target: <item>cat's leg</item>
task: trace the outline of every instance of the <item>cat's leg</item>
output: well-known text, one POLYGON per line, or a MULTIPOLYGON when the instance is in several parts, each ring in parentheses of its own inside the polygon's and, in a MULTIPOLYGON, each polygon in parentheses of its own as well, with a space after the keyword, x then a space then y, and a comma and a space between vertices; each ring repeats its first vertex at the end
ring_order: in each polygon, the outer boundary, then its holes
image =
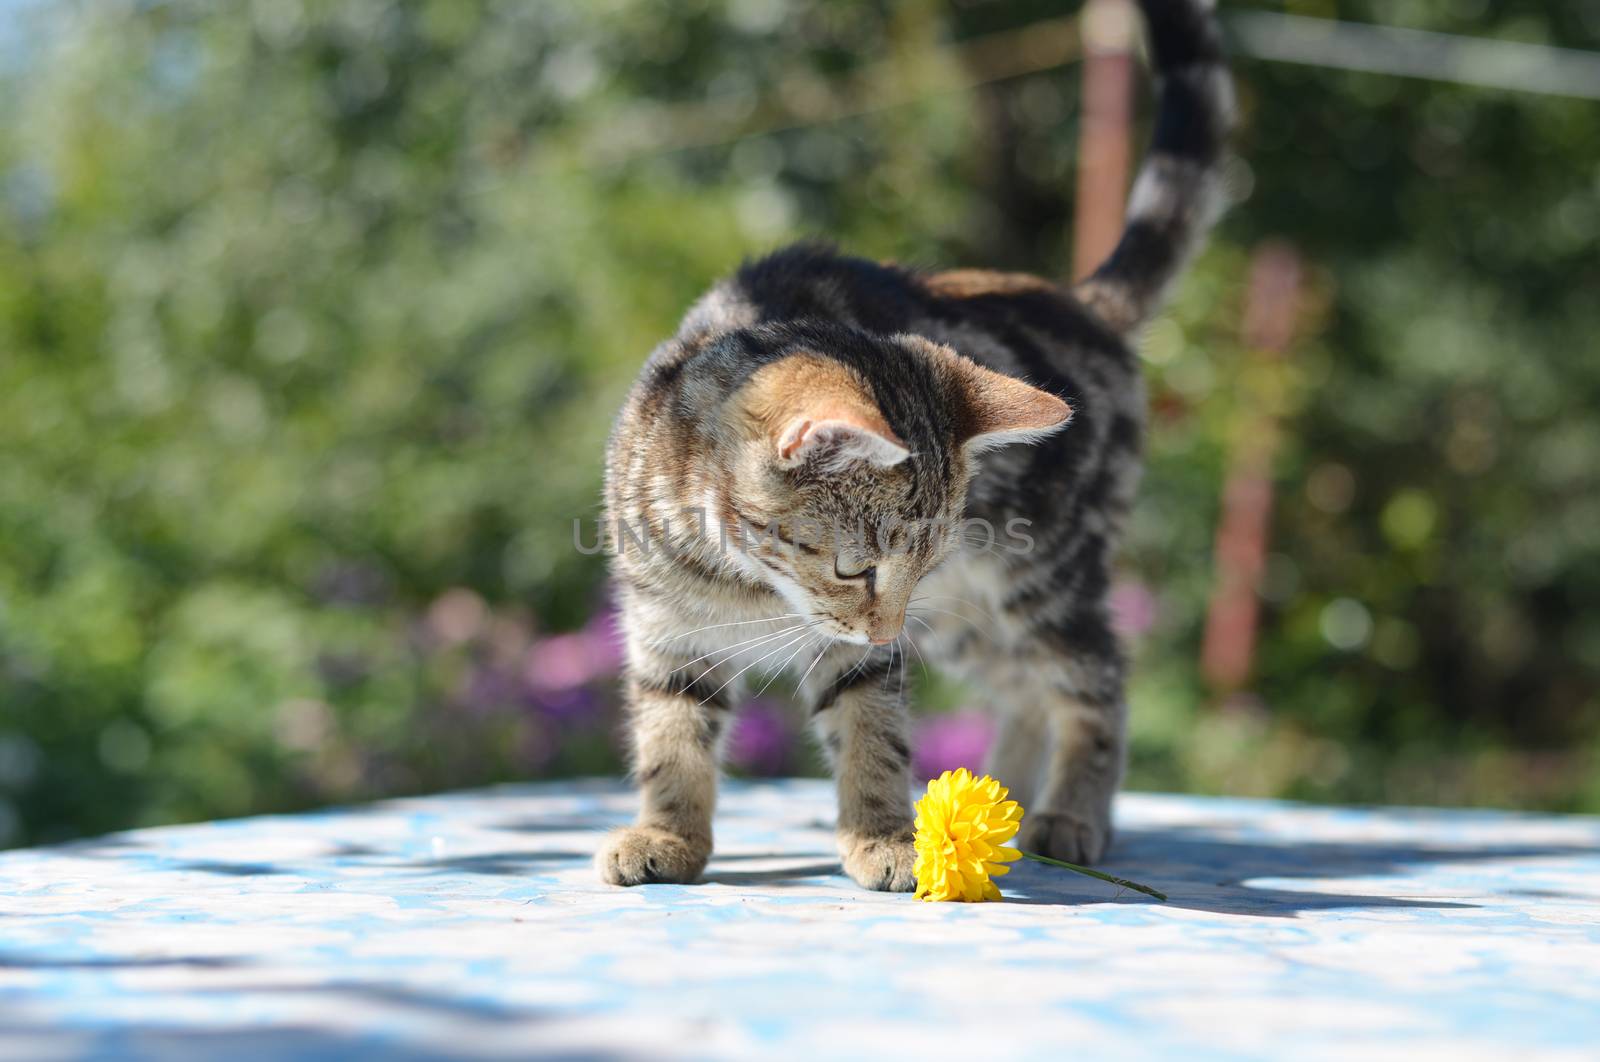
POLYGON ((1073 862, 1087 863, 1100 860, 1112 838, 1112 801, 1120 783, 1125 762, 1126 704, 1122 687, 1122 662, 1108 629, 1082 640, 1083 628, 1073 628, 1070 640, 1057 630, 1040 631, 1035 642, 1012 657, 1016 695, 1027 700, 1020 719, 1044 726, 1042 786, 1031 804, 1024 803, 1025 813, 1018 844, 1025 850, 1073 862))
POLYGON ((995 643, 990 632, 966 622, 955 636, 946 635, 938 644, 939 659, 970 685, 977 701, 986 706, 994 725, 994 737, 985 756, 984 772, 1009 789, 1009 797, 1028 809, 1041 787, 1045 754, 1051 743, 1050 719, 1037 696, 1024 694, 1022 690, 1034 680, 1015 660, 1009 645, 995 643))
POLYGON ((595 862, 603 881, 626 886, 654 882, 688 883, 699 877, 712 851, 712 824, 722 735, 733 706, 733 683, 724 689, 724 667, 707 671, 705 662, 693 663, 636 646, 631 654, 626 695, 636 774, 641 794, 641 807, 636 824, 609 835, 595 862))
MULTIPOLYGON (((1074 862, 1099 860, 1110 841, 1112 800, 1120 783, 1125 757, 1124 663, 1102 600, 1106 579, 1103 557, 1071 553, 1079 572, 1095 575, 1076 580, 1079 593, 1047 598, 1033 590, 991 604, 999 613, 984 630, 960 616, 945 624, 938 654, 990 705, 998 727, 984 767, 1026 810, 1018 839, 1023 849, 1074 862)), ((1035 587, 1048 586, 1047 577, 1012 581, 1035 587)))
POLYGON ((830 652, 831 677, 821 682, 812 706, 812 721, 836 775, 838 791, 838 845, 845 872, 862 887, 883 891, 911 891, 915 885, 907 710, 895 653, 886 647, 871 650, 865 657, 847 648, 830 652))
POLYGON ((987 754, 984 771, 1007 787, 1010 799, 1016 800, 1026 809, 1031 808, 1041 786, 1045 755, 1052 742, 1050 716, 1038 702, 1031 700, 1008 703, 995 708, 995 735, 987 754))

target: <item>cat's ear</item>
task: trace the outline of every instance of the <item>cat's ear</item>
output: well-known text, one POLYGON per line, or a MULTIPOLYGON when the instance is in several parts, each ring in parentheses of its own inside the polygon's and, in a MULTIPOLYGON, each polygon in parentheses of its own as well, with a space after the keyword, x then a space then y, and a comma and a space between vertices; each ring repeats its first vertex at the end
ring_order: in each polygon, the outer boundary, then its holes
POLYGON ((1055 395, 1010 376, 986 368, 948 347, 933 343, 921 337, 907 336, 900 339, 910 342, 944 367, 960 396, 957 426, 958 441, 972 454, 1012 443, 1037 441, 1063 428, 1071 418, 1072 411, 1067 403, 1055 395))
POLYGON ((795 467, 809 460, 825 458, 830 463, 844 465, 856 461, 864 461, 879 467, 891 467, 907 459, 911 453, 886 426, 880 416, 863 415, 862 411, 824 407, 794 417, 782 428, 776 440, 778 463, 786 467, 795 467))
POLYGON ((1063 428, 1073 415, 1070 406, 1057 396, 1011 377, 967 362, 972 366, 966 377, 967 397, 966 448, 975 453, 1016 442, 1032 442, 1046 437, 1063 428))
POLYGON ((800 354, 788 356, 758 371, 751 380, 746 408, 759 426, 776 464, 787 469, 815 461, 837 468, 861 461, 880 467, 893 467, 910 457, 910 451, 891 429, 871 397, 868 383, 841 363, 812 355, 800 354))

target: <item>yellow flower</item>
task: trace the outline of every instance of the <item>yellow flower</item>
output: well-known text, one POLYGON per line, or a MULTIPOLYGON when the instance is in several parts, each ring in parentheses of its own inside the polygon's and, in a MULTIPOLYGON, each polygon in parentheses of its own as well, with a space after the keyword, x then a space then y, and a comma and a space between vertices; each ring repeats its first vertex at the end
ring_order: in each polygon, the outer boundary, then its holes
POLYGON ((1009 791, 987 775, 976 779, 966 768, 946 773, 928 783, 926 794, 916 803, 915 844, 917 856, 914 868, 917 880, 916 898, 931 901, 978 901, 1002 899, 998 887, 989 879, 1009 872, 1006 864, 1021 857, 1021 851, 1001 846, 1017 833, 1024 810, 1014 801, 1004 799, 1009 791))

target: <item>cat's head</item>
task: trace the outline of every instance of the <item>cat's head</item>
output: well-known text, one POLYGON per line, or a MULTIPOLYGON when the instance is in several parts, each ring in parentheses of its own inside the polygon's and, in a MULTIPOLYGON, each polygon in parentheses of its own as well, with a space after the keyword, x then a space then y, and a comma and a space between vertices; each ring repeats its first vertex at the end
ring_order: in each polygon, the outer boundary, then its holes
POLYGON ((891 642, 904 627, 907 607, 917 583, 955 547, 977 454, 1000 445, 1042 439, 1063 427, 1072 413, 1061 398, 980 366, 951 349, 916 336, 879 337, 848 329, 830 329, 815 334, 786 332, 734 398, 737 444, 718 519, 745 525, 742 547, 730 547, 738 564, 781 594, 796 612, 816 621, 813 632, 862 644, 891 642))

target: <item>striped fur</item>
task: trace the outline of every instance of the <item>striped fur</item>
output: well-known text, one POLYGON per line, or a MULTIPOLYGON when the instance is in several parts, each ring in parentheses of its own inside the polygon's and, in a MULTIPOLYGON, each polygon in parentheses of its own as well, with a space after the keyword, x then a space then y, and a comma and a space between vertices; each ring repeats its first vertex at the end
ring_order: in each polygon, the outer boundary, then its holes
POLYGON ((1225 74, 1211 20, 1187 0, 1146 0, 1162 106, 1151 151, 1134 191, 1126 234, 1108 262, 1075 290, 1042 278, 977 270, 925 273, 845 256, 823 245, 797 245, 745 265, 690 308, 677 334, 653 352, 616 423, 607 456, 606 508, 627 639, 628 707, 642 804, 638 823, 611 836, 596 859, 603 879, 617 884, 694 880, 709 859, 720 747, 746 678, 770 670, 792 672, 810 704, 812 725, 839 779, 839 847, 845 870, 864 887, 904 891, 914 886, 904 653, 911 647, 972 680, 1003 722, 990 767, 1029 807, 1022 842, 1034 851, 1082 862, 1103 854, 1124 756, 1123 660, 1105 606, 1116 539, 1135 496, 1145 401, 1130 338, 1205 227, 1227 120, 1225 74), (961 520, 984 521, 994 540, 972 541, 961 520))
POLYGON ((1149 26, 1150 51, 1156 82, 1158 106, 1153 139, 1130 196, 1124 233, 1107 261, 1075 288, 1075 294, 1117 332, 1130 335, 1156 311, 1162 297, 1221 212, 1223 202, 1220 167, 1233 114, 1233 92, 1218 29, 1203 0, 1139 0, 1149 26))

